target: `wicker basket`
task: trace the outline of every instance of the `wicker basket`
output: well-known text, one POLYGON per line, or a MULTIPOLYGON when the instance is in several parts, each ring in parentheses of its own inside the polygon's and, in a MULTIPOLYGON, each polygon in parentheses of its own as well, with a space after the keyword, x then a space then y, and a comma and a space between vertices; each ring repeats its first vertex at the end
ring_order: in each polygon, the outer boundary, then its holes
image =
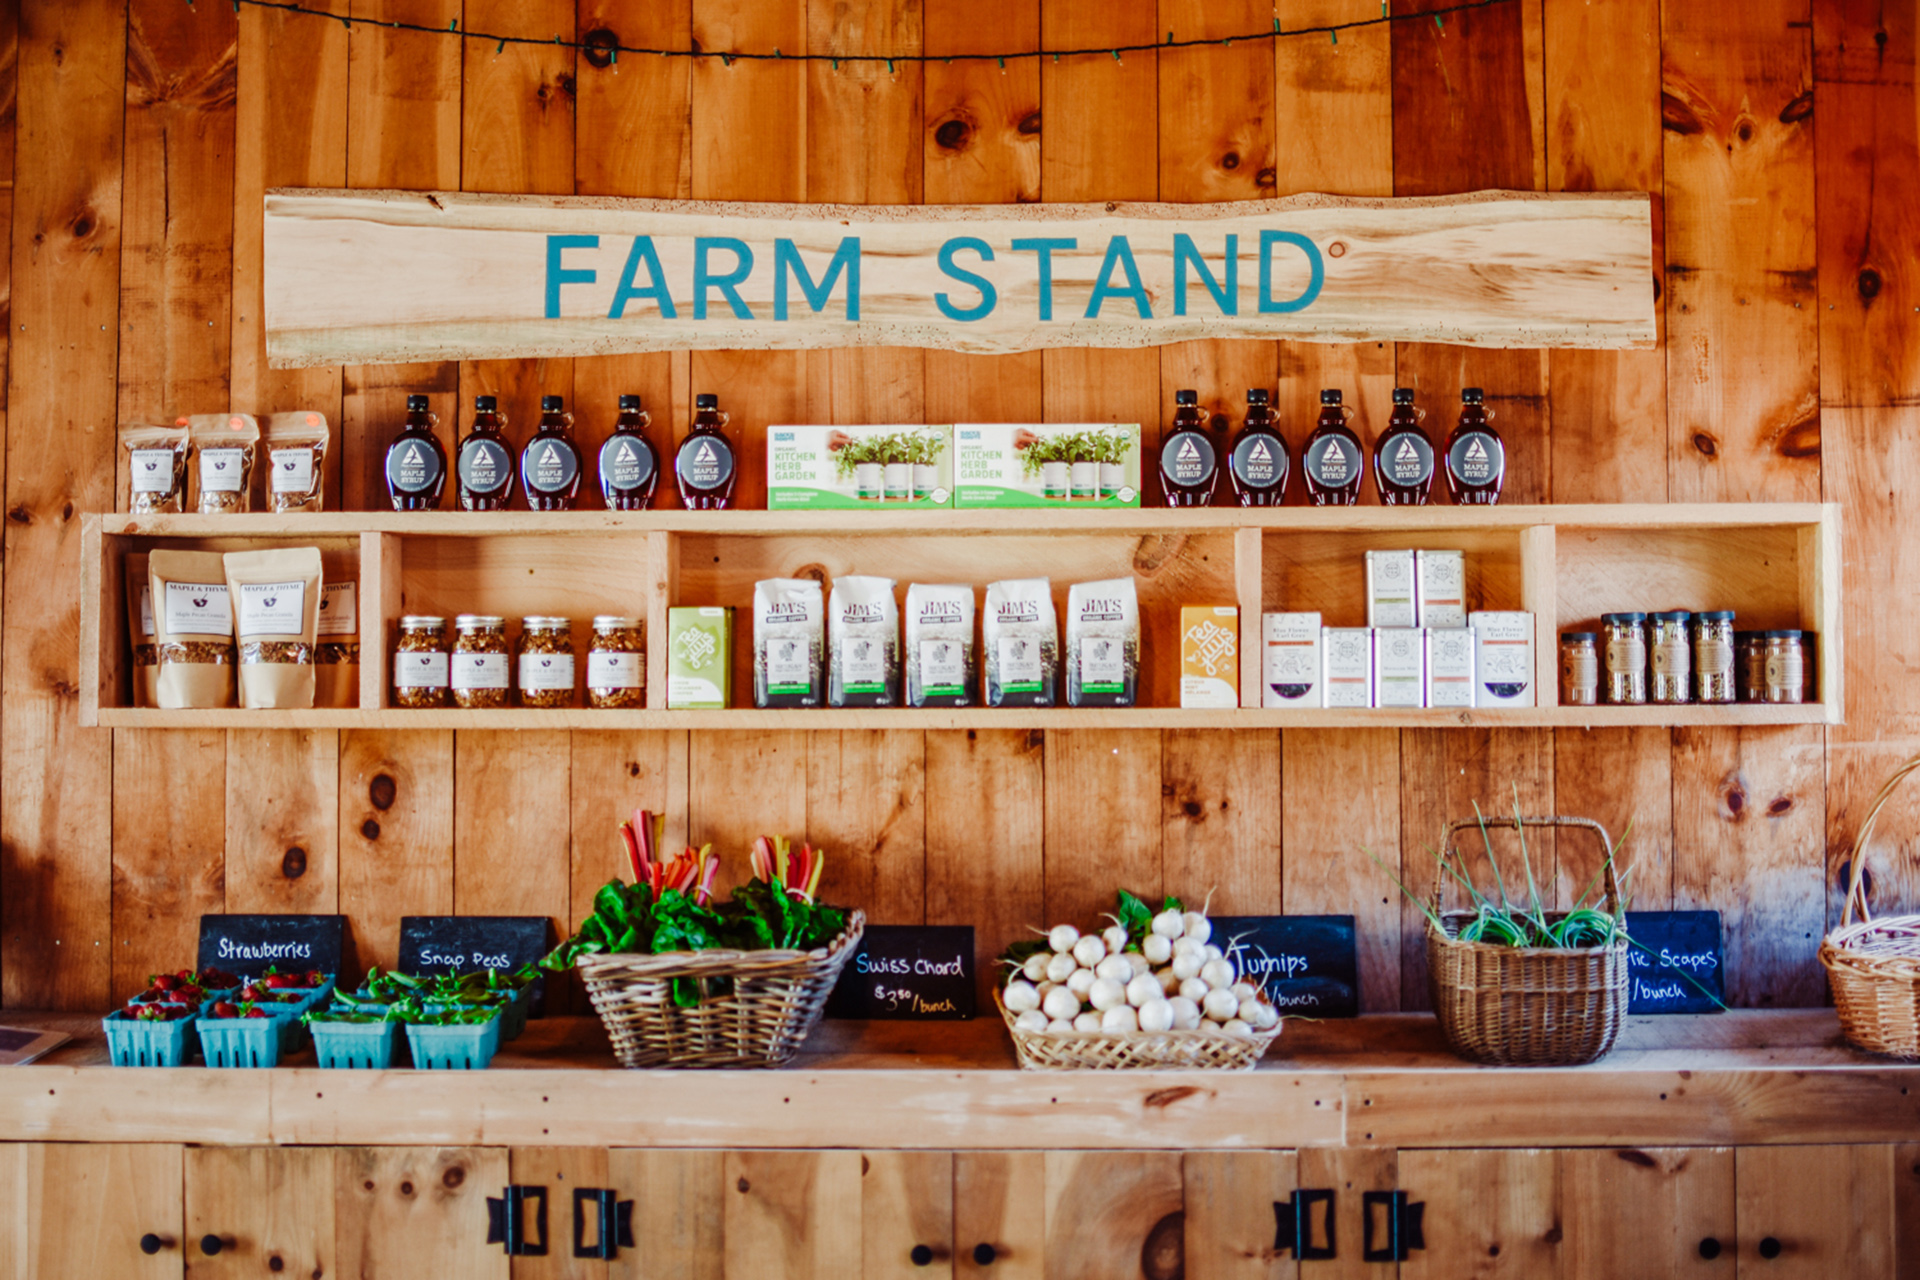
POLYGON ((1014 1042, 1021 1069, 1051 1071, 1080 1070, 1155 1070, 1182 1069, 1251 1070, 1279 1035, 1282 1023, 1248 1037, 1203 1030, 1178 1030, 1163 1032, 1027 1032, 1015 1028, 1015 1016, 1005 1006, 997 989, 994 998, 1014 1042))
MULTIPOLYGON (((1428 922, 1427 945, 1432 1003, 1449 1044, 1458 1055, 1471 1060, 1502 1065, 1574 1065, 1594 1061, 1611 1050, 1627 1014, 1629 989, 1628 942, 1623 934, 1606 946, 1579 949, 1529 948, 1460 941, 1455 935, 1476 916, 1472 911, 1440 911, 1441 889, 1445 877, 1444 864, 1437 868, 1432 904, 1445 929, 1428 922)), ((1553 827, 1594 831, 1608 852, 1612 846, 1605 830, 1591 819, 1555 816, 1487 819, 1487 828, 1553 827)), ((1604 864, 1605 907, 1609 912, 1619 909, 1619 888, 1610 857, 1604 864)), ((1476 820, 1450 822, 1443 833, 1442 858, 1454 858, 1452 842, 1457 832, 1479 826, 1476 820)), ((1549 912, 1548 920, 1561 919, 1565 913, 1549 912)))
POLYGON ((1865 898, 1863 869, 1866 846, 1881 810, 1902 781, 1920 766, 1920 755, 1897 768, 1874 799, 1854 841, 1850 857, 1850 883, 1841 925, 1826 936, 1820 950, 1845 1038, 1859 1048, 1904 1059, 1920 1059, 1920 913, 1873 919, 1865 898))
POLYGON ((611 1040, 616 1057, 624 1067, 777 1067, 790 1060, 821 1017, 827 998, 864 933, 865 913, 854 911, 845 930, 826 948, 805 952, 791 950, 678 952, 659 954, 598 954, 579 957, 576 965, 611 1040), (672 1000, 672 979, 699 979, 703 997, 696 1007, 679 1007, 672 1000), (730 980, 730 989, 715 990, 720 979, 730 980))

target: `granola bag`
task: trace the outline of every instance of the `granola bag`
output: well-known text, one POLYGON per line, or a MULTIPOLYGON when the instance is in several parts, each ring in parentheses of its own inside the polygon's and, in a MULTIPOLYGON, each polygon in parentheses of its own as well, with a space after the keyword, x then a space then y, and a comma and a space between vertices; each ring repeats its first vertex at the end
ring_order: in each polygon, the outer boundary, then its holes
POLYGON ((152 708, 157 706, 158 658, 149 574, 149 555, 145 553, 129 553, 125 560, 125 589, 133 670, 131 684, 132 700, 135 707, 152 708))
POLYGON ((195 709, 232 707, 235 700, 233 622, 222 554, 213 552, 155 549, 149 555, 149 583, 158 660, 155 702, 162 709, 195 709))
POLYGON ((269 510, 274 513, 323 511, 324 465, 329 445, 329 429, 325 417, 315 410, 273 413, 264 427, 263 436, 269 474, 267 493, 269 510))
POLYGON ((244 513, 250 510, 253 471, 260 432, 256 418, 242 414, 194 415, 180 420, 189 430, 193 451, 198 494, 196 511, 200 514, 244 513))
POLYGON ((357 582, 350 577, 342 580, 326 580, 323 584, 316 633, 314 706, 324 708, 351 708, 359 706, 360 650, 357 611, 357 582))
POLYGON ((315 704, 315 651, 323 572, 320 552, 314 546, 225 553, 224 564, 239 646, 240 705, 247 709, 310 708, 315 704))
POLYGON ((146 424, 126 424, 119 429, 119 440, 128 455, 129 488, 127 510, 133 514, 179 513, 184 509, 189 453, 189 434, 184 426, 170 427, 146 424))

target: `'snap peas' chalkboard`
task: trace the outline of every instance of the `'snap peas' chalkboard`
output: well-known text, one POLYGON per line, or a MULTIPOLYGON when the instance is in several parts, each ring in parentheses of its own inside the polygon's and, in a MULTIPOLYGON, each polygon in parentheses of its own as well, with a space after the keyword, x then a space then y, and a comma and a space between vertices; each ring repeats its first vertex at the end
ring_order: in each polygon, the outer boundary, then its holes
POLYGON ((546 917, 432 916, 402 917, 398 970, 411 975, 472 973, 487 970, 511 971, 528 962, 538 960, 550 950, 546 917))
POLYGON ((341 969, 345 917, 340 915, 258 915, 214 914, 202 916, 197 960, 200 968, 215 967, 247 979, 259 976, 270 967, 298 971, 315 970, 336 975, 341 969))
POLYGON ((1355 917, 1348 915, 1291 915, 1287 916, 1212 917, 1211 941, 1230 953, 1245 980, 1263 987, 1282 1014, 1317 1018, 1354 1017, 1359 1013, 1357 947, 1355 917))
POLYGON ((1721 918, 1717 911, 1677 911, 1673 912, 1627 912, 1627 932, 1632 941, 1629 950, 1629 1014, 1711 1013, 1721 1011, 1724 998, 1721 918))
POLYGON ((826 1012, 829 1017, 894 1020, 970 1020, 976 1013, 974 933, 972 926, 899 926, 867 925, 859 948, 849 961, 829 999, 826 1012))

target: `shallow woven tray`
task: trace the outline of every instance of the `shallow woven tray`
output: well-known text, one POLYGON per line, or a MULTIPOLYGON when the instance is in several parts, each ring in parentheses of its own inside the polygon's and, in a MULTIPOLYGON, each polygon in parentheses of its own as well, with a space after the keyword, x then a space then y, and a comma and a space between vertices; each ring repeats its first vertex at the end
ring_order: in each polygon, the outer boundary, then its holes
MULTIPOLYGON (((1430 994, 1442 1030, 1454 1051, 1469 1060, 1506 1065, 1574 1065, 1594 1061, 1612 1049, 1627 1014, 1629 989, 1628 942, 1624 934, 1607 946, 1575 949, 1528 948, 1460 941, 1455 934, 1476 915, 1467 911, 1439 911, 1441 870, 1437 868, 1432 903, 1446 929, 1427 924, 1430 994)), ((1597 834, 1605 851, 1613 847, 1604 829, 1590 819, 1556 816, 1486 819, 1487 828, 1555 827, 1588 829, 1597 834)), ((1606 910, 1618 909, 1619 885, 1609 860, 1604 877, 1606 910)), ((1450 823, 1444 831, 1442 848, 1450 857, 1454 835, 1479 825, 1475 819, 1450 823)), ((1548 920, 1562 919, 1566 912, 1547 912, 1548 920)))
POLYGON ((602 954, 581 956, 575 963, 613 1044, 616 1057, 624 1067, 777 1067, 790 1060, 819 1020, 828 997, 864 932, 864 912, 854 911, 845 930, 828 947, 807 952, 789 950, 676 952, 656 955, 602 954), (671 981, 677 978, 701 979, 704 995, 700 1005, 685 1009, 672 1003, 671 981), (718 978, 731 980, 731 992, 714 991, 718 978))
POLYGON ((1014 1043, 1021 1069, 1051 1071, 1082 1070, 1154 1070, 1177 1069, 1252 1070, 1280 1033, 1285 1020, 1251 1037, 1231 1036, 1219 1031, 1179 1030, 1163 1032, 1026 1032, 1014 1028, 1015 1015, 1006 1009, 996 988, 995 1001, 1014 1043))
POLYGON ((1905 1059, 1920 1059, 1920 914, 1873 918, 1864 891, 1864 852, 1879 814, 1901 782, 1920 765, 1920 755, 1903 763, 1881 788, 1862 823, 1850 853, 1850 883, 1841 925, 1825 936, 1818 955, 1826 970, 1845 1039, 1861 1049, 1905 1059))

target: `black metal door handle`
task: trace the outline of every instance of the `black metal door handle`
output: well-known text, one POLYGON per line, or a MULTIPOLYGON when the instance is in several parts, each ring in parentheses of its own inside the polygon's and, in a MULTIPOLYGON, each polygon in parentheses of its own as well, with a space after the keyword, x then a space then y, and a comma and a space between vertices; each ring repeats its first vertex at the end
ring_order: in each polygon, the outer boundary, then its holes
POLYGON ((171 1246, 173 1242, 170 1238, 149 1232, 143 1235, 138 1242, 142 1253, 151 1256, 157 1254, 161 1249, 171 1246))
POLYGON ((1336 1257, 1335 1222, 1335 1191, 1331 1188, 1296 1189, 1287 1200, 1273 1202, 1276 1218, 1276 1234, 1274 1248, 1276 1252, 1293 1251, 1296 1261, 1332 1259, 1336 1257), (1326 1243, 1318 1246, 1312 1243, 1311 1207, 1317 1203, 1323 1206, 1323 1233, 1326 1243))
POLYGON ((1363 1193, 1363 1260, 1369 1262, 1406 1261, 1411 1250, 1425 1248, 1423 1230, 1425 1202, 1410 1202, 1405 1191, 1397 1190, 1389 1192, 1371 1191, 1363 1193), (1385 1244, 1376 1248, 1373 1208, 1377 1205, 1383 1208, 1385 1244))
POLYGON ((976 1265, 983 1267, 990 1265, 994 1262, 997 1256, 997 1251, 992 1244, 983 1242, 976 1245, 972 1252, 973 1259, 976 1265))
POLYGON ((208 1256, 216 1256, 226 1248, 232 1247, 232 1238, 210 1233, 203 1236, 200 1242, 201 1251, 208 1256))
POLYGON ((577 1258, 595 1258, 609 1260, 616 1258, 620 1247, 634 1247, 635 1242, 632 1223, 634 1204, 633 1200, 619 1200, 615 1189, 579 1187, 573 1190, 573 1256, 577 1258), (589 1203, 597 1207, 596 1241, 592 1244, 586 1243, 586 1209, 589 1203))
POLYGON ((1758 1252, 1763 1259, 1772 1260, 1779 1257, 1782 1251, 1782 1244, 1776 1237, 1768 1236, 1761 1239, 1758 1245, 1758 1252))
POLYGON ((918 1267, 927 1267, 934 1261, 934 1252, 930 1247, 924 1244, 917 1244, 911 1249, 909 1257, 912 1264, 918 1267))
POLYGON ((1721 1242, 1715 1237, 1709 1236, 1701 1239, 1698 1246, 1698 1252, 1700 1257, 1705 1260, 1712 1260, 1717 1258, 1722 1250, 1721 1242))
POLYGON ((489 1223, 486 1244, 502 1244, 508 1256, 547 1256, 549 1251, 548 1238, 548 1194, 546 1186, 514 1184, 506 1187, 499 1198, 487 1197, 489 1223), (526 1232, 523 1221, 523 1208, 528 1201, 534 1202, 533 1232, 526 1232))

